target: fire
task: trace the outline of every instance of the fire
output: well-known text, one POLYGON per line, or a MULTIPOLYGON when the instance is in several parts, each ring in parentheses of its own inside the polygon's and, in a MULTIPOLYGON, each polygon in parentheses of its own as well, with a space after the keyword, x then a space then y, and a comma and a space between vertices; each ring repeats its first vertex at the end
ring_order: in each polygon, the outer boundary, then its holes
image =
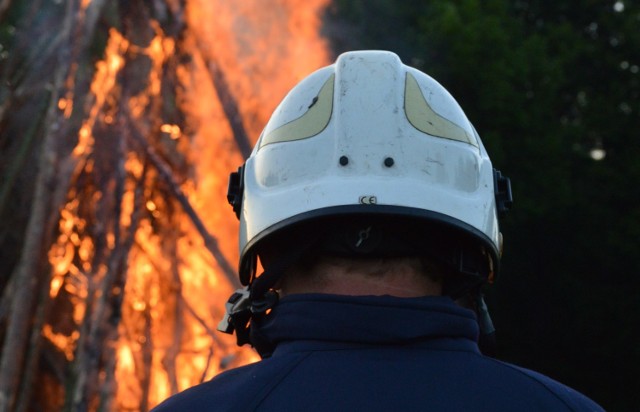
MULTIPOLYGON (((225 200, 228 173, 240 165, 276 105, 299 79, 330 61, 326 43, 319 35, 322 13, 329 0, 247 0, 237 1, 187 0, 184 12, 185 26, 179 35, 166 33, 159 21, 149 21, 149 41, 133 40, 126 31, 110 28, 103 58, 96 65, 91 87, 91 96, 74 151, 75 176, 60 214, 57 238, 47 254, 52 268, 49 295, 57 312, 71 316, 53 316, 43 329, 43 336, 62 353, 78 377, 68 395, 95 406, 99 394, 112 410, 147 410, 170 395, 212 377, 226 369, 259 359, 251 349, 236 347, 234 338, 216 333, 214 328, 222 317, 224 302, 237 284, 232 272, 237 260, 237 223, 225 200), (166 105, 174 105, 177 110, 168 111, 166 105)), ((66 95, 57 101, 62 117, 71 117, 74 96, 66 95)), ((167 0, 167 7, 178 12, 178 2, 167 0)), ((82 0, 83 11, 92 2, 82 0)))
POLYGON ((172 139, 178 139, 181 135, 181 130, 179 126, 174 124, 163 124, 160 129, 162 131, 168 134, 169 134, 172 139))

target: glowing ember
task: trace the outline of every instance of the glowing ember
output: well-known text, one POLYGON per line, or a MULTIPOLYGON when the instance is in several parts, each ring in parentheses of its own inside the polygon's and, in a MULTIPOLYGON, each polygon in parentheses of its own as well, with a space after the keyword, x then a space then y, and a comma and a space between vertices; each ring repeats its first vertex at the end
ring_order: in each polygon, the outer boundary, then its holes
POLYGON ((176 139, 180 137, 181 131, 179 126, 177 125, 167 124, 163 124, 160 129, 164 132, 168 134, 169 134, 172 139, 176 139))

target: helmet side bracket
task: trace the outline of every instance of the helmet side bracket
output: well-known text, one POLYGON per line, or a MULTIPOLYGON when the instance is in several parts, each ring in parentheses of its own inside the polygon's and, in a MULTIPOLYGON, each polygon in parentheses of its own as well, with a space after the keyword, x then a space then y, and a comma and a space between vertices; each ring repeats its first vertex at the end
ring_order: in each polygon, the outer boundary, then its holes
POLYGON ((239 220, 242 208, 242 204, 244 188, 244 172, 245 164, 241 165, 237 171, 230 174, 229 178, 227 194, 227 199, 229 203, 239 220))
POLYGON ((498 217, 503 218, 506 214, 511 208, 513 204, 513 199, 510 179, 507 177, 502 175, 500 171, 494 169, 494 188, 495 194, 496 206, 498 217))

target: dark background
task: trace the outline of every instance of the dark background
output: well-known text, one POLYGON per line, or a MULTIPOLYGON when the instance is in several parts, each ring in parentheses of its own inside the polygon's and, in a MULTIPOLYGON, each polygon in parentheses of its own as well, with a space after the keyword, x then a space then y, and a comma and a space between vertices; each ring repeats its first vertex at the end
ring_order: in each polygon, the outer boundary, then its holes
MULTIPOLYGON (((498 335, 498 358, 542 372, 588 395, 610 411, 636 411, 640 402, 640 301, 639 297, 640 172, 640 4, 635 1, 418 0, 333 0, 324 18, 324 31, 336 55, 347 50, 373 48, 395 51, 403 61, 433 76, 454 95, 479 133, 496 167, 512 179, 515 206, 502 223, 505 251, 501 276, 489 291, 488 301, 498 335), (592 157, 594 148, 606 155, 598 161, 592 157)), ((3 296, 12 291, 6 286, 22 251, 36 180, 39 148, 47 129, 59 134, 59 153, 68 153, 77 141, 75 130, 82 121, 84 102, 95 61, 102 58, 109 27, 148 20, 130 11, 146 10, 150 17, 159 18, 165 32, 178 37, 183 28, 182 15, 169 13, 164 1, 128 0, 103 2, 101 17, 77 30, 89 33, 81 42, 68 37, 79 50, 51 46, 64 17, 72 15, 74 2, 0 0, 0 289, 3 296), (58 60, 80 62, 75 85, 76 109, 59 133, 47 113, 51 102, 57 102, 51 80, 62 65, 58 60)), ((181 123, 169 92, 160 111, 169 123, 181 123)), ((9 309, 0 301, 0 341, 9 309)), ((123 30, 133 36, 145 27, 132 23, 123 30)), ((168 77, 163 84, 176 83, 168 77)))
POLYGON ((396 52, 406 64, 413 65, 440 81, 456 98, 479 133, 496 167, 512 179, 515 206, 502 223, 505 248, 502 274, 489 293, 489 304, 498 332, 499 358, 540 371, 587 394, 611 411, 635 410, 640 404, 640 305, 639 292, 640 172, 640 5, 627 1, 453 1, 335 0, 326 19, 325 29, 336 53, 361 48, 387 49, 396 52), (596 160, 591 156, 594 149, 603 150, 606 157, 596 160))

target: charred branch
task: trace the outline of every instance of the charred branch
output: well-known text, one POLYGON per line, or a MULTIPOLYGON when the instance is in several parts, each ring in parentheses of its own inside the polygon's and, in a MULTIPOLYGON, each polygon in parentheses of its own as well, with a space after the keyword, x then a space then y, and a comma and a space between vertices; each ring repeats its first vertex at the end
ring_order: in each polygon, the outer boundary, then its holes
POLYGON ((2 185, 0 188, 0 216, 2 216, 7 205, 10 200, 10 195, 20 171, 23 167, 29 153, 40 131, 45 116, 44 115, 47 109, 46 100, 41 110, 37 114, 34 122, 22 137, 20 145, 8 168, 6 175, 4 177, 2 185))
POLYGON ((51 302, 48 298, 49 290, 49 284, 47 277, 42 276, 48 272, 46 267, 39 271, 41 279, 38 286, 39 290, 38 301, 33 324, 31 328, 29 346, 22 379, 20 391, 17 399, 15 412, 24 412, 28 410, 30 405, 33 388, 32 382, 34 382, 39 364, 43 339, 41 331, 45 323, 48 310, 51 302))
POLYGON ((221 341, 219 340, 218 335, 215 331, 211 329, 207 323, 183 297, 179 297, 182 299, 186 309, 196 320, 212 339, 213 341, 217 343, 219 347, 223 347, 226 345, 221 341))
POLYGON ((216 260, 223 273, 230 284, 235 288, 239 288, 240 286, 236 272, 226 258, 220 249, 217 239, 210 234, 178 183, 173 176, 170 166, 159 156, 153 147, 149 144, 140 131, 135 123, 129 118, 128 125, 131 135, 142 148, 147 157, 157 170, 161 177, 167 184, 172 194, 178 201, 204 240, 206 247, 216 260))
POLYGON ((200 378, 199 382, 202 383, 205 381, 207 373, 212 362, 213 357, 214 355, 214 351, 213 347, 210 347, 209 352, 206 363, 200 378))
POLYGON ((146 412, 150 409, 149 402, 149 398, 152 368, 153 350, 153 340, 151 330, 151 326, 152 322, 149 307, 147 306, 143 312, 144 320, 144 338, 142 344, 142 372, 140 378, 140 385, 142 389, 142 395, 140 401, 140 412, 146 412))
POLYGON ((211 77, 226 116, 228 120, 237 146, 244 159, 247 159, 251 153, 252 145, 243 124, 242 118, 237 100, 234 98, 225 75, 219 64, 215 61, 203 56, 205 60, 211 77))
POLYGON ((168 377, 171 394, 177 393, 179 389, 176 368, 176 358, 180 352, 182 336, 184 329, 183 315, 185 303, 182 298, 182 283, 178 269, 179 261, 176 248, 172 246, 171 255, 171 266, 172 282, 171 289, 175 297, 175 303, 173 312, 175 325, 172 341, 163 358, 162 363, 168 377))

